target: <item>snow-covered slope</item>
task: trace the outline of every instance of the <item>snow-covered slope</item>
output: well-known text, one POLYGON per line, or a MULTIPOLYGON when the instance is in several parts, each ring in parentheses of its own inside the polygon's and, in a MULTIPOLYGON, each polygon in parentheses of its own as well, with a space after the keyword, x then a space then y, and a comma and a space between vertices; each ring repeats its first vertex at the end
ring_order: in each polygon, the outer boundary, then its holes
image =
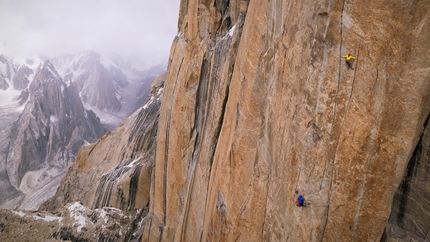
MULTIPOLYGON (((20 112, 18 109, 19 107, 19 102, 16 98, 20 95, 20 91, 10 89, 8 90, 0 90, 0 194, 1 192, 0 200, 0 204, 9 201, 13 198, 18 197, 21 193, 14 187, 10 183, 7 175, 6 168, 6 160, 7 156, 11 130, 14 123, 19 116, 20 112)), ((16 201, 11 201, 12 203, 16 203, 16 201)))

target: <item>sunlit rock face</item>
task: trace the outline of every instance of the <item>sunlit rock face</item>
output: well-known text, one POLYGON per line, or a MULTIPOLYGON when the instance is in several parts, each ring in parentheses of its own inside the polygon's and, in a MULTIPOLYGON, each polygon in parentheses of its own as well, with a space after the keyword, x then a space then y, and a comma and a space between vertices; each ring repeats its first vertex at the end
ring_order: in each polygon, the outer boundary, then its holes
MULTIPOLYGON (((422 131, 430 112, 430 63, 424 57, 429 56, 430 18, 430 0, 412 2, 374 1, 349 2, 345 1, 214 1, 182 0, 179 16, 179 32, 173 43, 164 88, 156 83, 146 104, 115 130, 105 135, 95 143, 83 147, 59 187, 54 197, 42 205, 41 209, 62 211, 69 202, 81 201, 83 212, 91 207, 98 219, 102 215, 96 210, 106 206, 132 212, 149 210, 136 227, 143 229, 142 241, 366 241, 427 240, 428 202, 428 186, 426 153, 428 148, 427 133, 422 131), (349 70, 342 56, 349 52, 357 58, 349 70), (305 195, 307 207, 297 207, 295 203, 298 194, 305 195)), ((78 240, 80 224, 74 224, 71 230, 67 228, 55 233, 49 232, 49 238, 78 240)), ((13 218, 28 216, 14 213, 13 218)), ((7 172, 19 174, 19 168, 7 172)))
POLYGON ((73 162, 80 147, 86 142, 95 142, 106 130, 92 111, 85 110, 80 100, 76 86, 66 86, 50 62, 46 61, 29 86, 30 95, 22 113, 14 124, 11 132, 6 165, 7 176, 11 185, 22 193, 21 200, 14 199, 2 204, 2 208, 18 207, 25 209, 37 209, 40 204, 54 194, 67 169, 73 162))
POLYGON ((391 212, 393 198, 407 170, 408 165, 430 110, 430 64, 425 57, 430 55, 428 40, 430 36, 430 1, 413 2, 379 1, 219 1, 182 0, 179 18, 179 32, 172 46, 159 121, 153 187, 150 196, 150 209, 143 238, 146 241, 380 241, 391 212), (308 206, 296 207, 294 202, 297 197, 296 191, 305 196, 308 206), (342 56, 350 52, 357 59, 352 62, 353 70, 348 68, 342 56))

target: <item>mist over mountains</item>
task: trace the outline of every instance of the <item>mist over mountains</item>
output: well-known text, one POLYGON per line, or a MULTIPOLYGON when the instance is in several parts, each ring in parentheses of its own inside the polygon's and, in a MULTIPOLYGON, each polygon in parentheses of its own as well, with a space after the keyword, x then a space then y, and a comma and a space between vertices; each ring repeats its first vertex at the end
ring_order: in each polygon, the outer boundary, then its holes
POLYGON ((99 0, 91 1, 78 0, 74 1, 63 1, 47 0, 43 2, 20 0, 0 1, 0 52, 12 58, 23 58, 35 55, 43 55, 49 58, 53 58, 68 53, 78 53, 84 50, 92 50, 96 51, 104 56, 108 56, 117 53, 133 63, 139 70, 143 70, 166 61, 168 57, 171 43, 177 32, 177 14, 179 6, 179 0, 144 1, 132 0, 125 2, 110 0, 103 1, 99 0))

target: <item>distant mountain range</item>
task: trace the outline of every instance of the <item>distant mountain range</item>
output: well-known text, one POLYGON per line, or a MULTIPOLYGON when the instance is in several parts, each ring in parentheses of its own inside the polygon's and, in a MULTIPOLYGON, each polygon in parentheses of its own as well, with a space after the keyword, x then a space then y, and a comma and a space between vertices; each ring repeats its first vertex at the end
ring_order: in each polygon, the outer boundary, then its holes
POLYGON ((77 153, 82 145, 94 142, 105 133, 115 127, 126 117, 141 106, 149 91, 150 82, 166 70, 165 64, 140 72, 117 54, 107 58, 93 51, 87 51, 74 55, 67 55, 49 60, 34 56, 19 60, 15 60, 4 55, 0 55, 0 126, 1 130, 0 139, 0 208, 37 209, 40 204, 54 194, 67 169, 74 161, 77 153))

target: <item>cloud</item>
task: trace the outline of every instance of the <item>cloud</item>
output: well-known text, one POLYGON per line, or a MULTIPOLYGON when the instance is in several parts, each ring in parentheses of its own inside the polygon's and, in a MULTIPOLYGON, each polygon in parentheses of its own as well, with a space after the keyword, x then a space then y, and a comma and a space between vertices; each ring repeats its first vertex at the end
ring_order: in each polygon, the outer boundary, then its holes
POLYGON ((106 55, 113 53, 118 53, 122 55, 142 55, 149 61, 153 58, 168 56, 172 41, 177 31, 177 23, 179 8, 179 0, 48 0, 34 1, 28 0, 1 0, 0 5, 0 52, 12 57, 42 54, 41 55, 53 56, 65 53, 74 53, 84 50, 94 50, 106 55))

